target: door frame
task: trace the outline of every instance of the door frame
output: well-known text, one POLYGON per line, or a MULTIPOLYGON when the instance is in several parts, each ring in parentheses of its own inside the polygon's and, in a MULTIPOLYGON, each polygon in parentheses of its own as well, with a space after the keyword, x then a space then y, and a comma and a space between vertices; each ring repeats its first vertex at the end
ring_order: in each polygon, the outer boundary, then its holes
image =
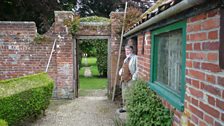
POLYGON ((73 86, 74 94, 75 98, 78 98, 79 97, 79 93, 78 93, 80 85, 79 80, 79 73, 78 58, 78 54, 79 54, 78 50, 78 46, 77 46, 80 40, 89 39, 103 39, 107 40, 107 50, 108 54, 107 59, 107 78, 108 82, 107 87, 107 92, 108 94, 112 93, 110 91, 111 78, 110 80, 111 76, 111 72, 110 74, 111 68, 110 69, 111 63, 111 58, 110 60, 111 54, 111 43, 110 45, 111 41, 111 36, 87 36, 81 35, 83 36, 74 36, 73 41, 73 45, 72 49, 73 55, 73 86))

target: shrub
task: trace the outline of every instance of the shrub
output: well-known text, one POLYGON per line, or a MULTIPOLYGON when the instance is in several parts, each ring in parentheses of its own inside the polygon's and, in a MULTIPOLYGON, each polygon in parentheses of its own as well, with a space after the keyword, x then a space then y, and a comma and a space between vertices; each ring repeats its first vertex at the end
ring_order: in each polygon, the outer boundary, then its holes
POLYGON ((146 83, 143 81, 136 81, 136 83, 128 90, 127 95, 127 109, 128 113, 127 124, 129 126, 148 126, 152 125, 165 126, 170 126, 172 122, 172 118, 171 120, 172 115, 170 111, 163 106, 162 102, 154 92, 148 88, 146 83))
POLYGON ((71 34, 74 36, 79 29, 80 22, 80 18, 77 14, 72 21, 69 19, 65 19, 64 21, 64 25, 68 26, 71 34))
POLYGON ((38 73, 40 74, 29 75, 24 77, 0 81, 0 118, 5 120, 7 121, 9 125, 14 125, 30 117, 34 117, 41 113, 41 111, 45 110, 48 106, 50 102, 50 99, 52 95, 53 87, 53 80, 46 74, 48 73, 38 73))
POLYGON ((72 35, 76 35, 75 34, 79 29, 80 19, 79 21, 79 16, 76 16, 74 20, 72 21, 71 26, 71 31, 72 35))
POLYGON ((4 120, 0 119, 0 126, 8 126, 8 123, 4 120))
POLYGON ((94 42, 94 44, 96 49, 96 53, 97 63, 96 61, 97 66, 100 76, 105 77, 107 77, 107 54, 108 56, 107 52, 108 54, 107 47, 107 40, 96 40, 96 42, 94 42))

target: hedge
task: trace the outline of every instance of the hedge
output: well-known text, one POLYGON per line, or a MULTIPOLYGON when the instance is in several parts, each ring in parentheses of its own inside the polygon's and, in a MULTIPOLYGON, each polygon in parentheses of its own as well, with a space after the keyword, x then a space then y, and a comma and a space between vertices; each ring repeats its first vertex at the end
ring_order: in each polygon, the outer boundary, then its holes
POLYGON ((8 126, 8 123, 4 120, 0 119, 0 126, 8 126))
POLYGON ((171 126, 172 122, 172 118, 173 114, 168 109, 164 107, 161 100, 156 94, 156 93, 149 89, 145 81, 136 81, 136 83, 132 85, 132 87, 128 90, 127 95, 127 99, 126 103, 128 114, 127 122, 127 126, 171 126))
POLYGON ((48 73, 40 73, 38 74, 30 75, 18 78, 0 81, 0 119, 7 121, 9 125, 14 125, 20 122, 21 121, 28 119, 30 117, 34 117, 41 113, 41 111, 45 110, 48 106, 50 102, 52 95, 54 81, 46 74, 48 73))
POLYGON ((107 77, 107 57, 108 59, 107 55, 108 57, 107 45, 107 43, 108 45, 107 40, 96 40, 94 43, 96 50, 97 56, 96 54, 97 61, 98 62, 96 62, 99 73, 101 77, 107 77))

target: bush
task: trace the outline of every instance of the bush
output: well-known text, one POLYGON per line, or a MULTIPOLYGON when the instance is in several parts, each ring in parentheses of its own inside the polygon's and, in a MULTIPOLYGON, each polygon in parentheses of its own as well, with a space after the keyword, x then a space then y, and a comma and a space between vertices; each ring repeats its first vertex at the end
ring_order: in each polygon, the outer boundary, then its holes
POLYGON ((8 123, 4 120, 0 119, 0 126, 8 126, 8 123))
POLYGON ((96 40, 96 42, 94 42, 94 44, 96 49, 96 53, 97 63, 96 61, 97 66, 100 76, 105 77, 107 77, 107 58, 108 54, 107 47, 107 40, 96 40))
POLYGON ((94 46, 94 44, 95 40, 81 40, 79 44, 79 48, 81 49, 82 53, 87 53, 88 55, 88 57, 96 57, 96 50, 94 46))
POLYGON ((53 80, 46 74, 48 73, 39 73, 41 74, 30 75, 23 77, 19 78, 0 81, 0 118, 5 120, 7 121, 9 125, 14 125, 22 121, 31 117, 35 117, 48 107, 50 100, 52 96, 53 86, 53 80))
POLYGON ((127 102, 126 104, 128 113, 127 124, 129 126, 149 126, 153 125, 162 126, 171 126, 172 120, 172 115, 170 111, 163 106, 162 102, 154 92, 148 88, 146 83, 143 81, 136 81, 136 83, 128 90, 127 95, 127 102))

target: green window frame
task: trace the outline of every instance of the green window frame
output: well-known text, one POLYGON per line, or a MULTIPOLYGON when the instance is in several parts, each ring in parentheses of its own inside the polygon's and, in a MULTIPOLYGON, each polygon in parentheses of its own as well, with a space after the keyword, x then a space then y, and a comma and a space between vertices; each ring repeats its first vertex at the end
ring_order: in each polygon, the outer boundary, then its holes
POLYGON ((184 110, 184 106, 185 86, 185 73, 186 65, 185 67, 186 59, 186 21, 181 21, 176 23, 151 31, 151 41, 152 43, 151 48, 152 46, 151 53, 151 66, 149 86, 153 90, 167 101, 174 107, 179 110, 182 111, 184 110), (182 31, 181 46, 182 51, 181 56, 181 67, 180 91, 181 92, 177 93, 168 86, 163 84, 160 82, 156 81, 157 77, 157 71, 158 65, 157 67, 158 55, 158 45, 158 39, 155 37, 164 33, 168 33, 176 30, 182 31))

